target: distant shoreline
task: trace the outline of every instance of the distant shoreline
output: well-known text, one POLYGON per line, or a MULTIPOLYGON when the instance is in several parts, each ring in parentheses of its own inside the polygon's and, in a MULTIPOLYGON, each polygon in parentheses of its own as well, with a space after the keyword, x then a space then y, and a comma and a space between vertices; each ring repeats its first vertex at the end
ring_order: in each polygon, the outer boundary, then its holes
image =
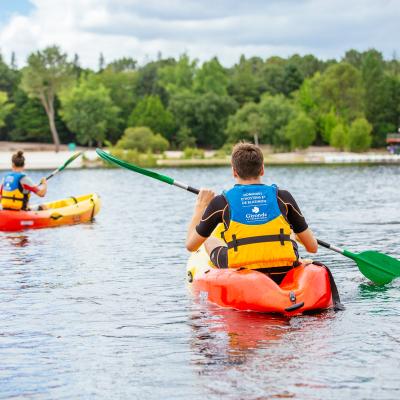
MULTIPOLYGON (((288 155, 284 153, 277 153, 273 155, 265 157, 265 165, 276 166, 314 166, 365 165, 400 165, 400 155, 390 155, 369 153, 364 155, 349 153, 335 153, 334 155, 328 154, 324 156, 313 154, 301 157, 297 155, 288 155)), ((73 153, 68 151, 60 151, 59 153, 42 151, 25 152, 27 170, 50 170, 55 169, 62 165, 73 153)), ((170 167, 174 168, 209 167, 217 167, 230 166, 230 158, 225 159, 215 158, 193 159, 167 158, 157 159, 157 165, 152 168, 161 168, 170 167)), ((84 152, 84 156, 75 160, 72 164, 68 166, 69 169, 96 168, 105 168, 104 163, 98 159, 97 155, 94 150, 89 150, 84 152)), ((9 170, 12 152, 0 152, 0 171, 9 170)))
MULTIPOLYGON (((392 155, 382 150, 371 151, 366 153, 354 153, 333 151, 327 147, 319 147, 291 153, 279 153, 265 152, 265 164, 278 166, 303 165, 400 165, 400 155, 392 155)), ((19 150, 24 150, 26 158, 26 169, 33 170, 55 169, 64 163, 74 152, 69 151, 67 146, 62 146, 62 150, 56 154, 53 150, 53 145, 49 144, 23 143, 0 142, 0 170, 9 170, 12 154, 19 150)), ((214 151, 206 151, 204 158, 183 159, 181 151, 167 151, 162 158, 156 159, 157 167, 172 167, 176 168, 230 166, 230 157, 222 158, 214 157, 214 151)), ((98 157, 94 149, 79 148, 75 151, 83 151, 84 155, 73 162, 68 168, 103 168, 104 164, 98 157)))

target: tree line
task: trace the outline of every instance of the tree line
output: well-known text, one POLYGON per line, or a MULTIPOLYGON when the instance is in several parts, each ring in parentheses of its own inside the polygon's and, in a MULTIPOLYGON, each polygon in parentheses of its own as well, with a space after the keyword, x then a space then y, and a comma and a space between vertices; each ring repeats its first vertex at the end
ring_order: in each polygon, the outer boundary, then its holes
POLYGON ((78 54, 71 58, 56 45, 31 53, 24 68, 17 68, 14 55, 9 65, 0 54, 0 140, 25 141, 53 141, 58 149, 59 144, 73 141, 83 145, 115 144, 120 147, 161 151, 167 148, 183 149, 189 147, 219 148, 242 139, 270 145, 277 149, 299 149, 314 144, 328 144, 340 149, 363 151, 372 146, 384 146, 386 133, 397 130, 400 116, 400 63, 395 56, 386 61, 380 52, 373 49, 363 52, 348 50, 341 60, 321 60, 312 55, 262 58, 241 56, 236 64, 229 68, 223 67, 216 56, 202 64, 184 54, 177 59, 161 57, 140 67, 134 59, 125 57, 109 63, 100 54, 98 71, 80 67, 78 54))

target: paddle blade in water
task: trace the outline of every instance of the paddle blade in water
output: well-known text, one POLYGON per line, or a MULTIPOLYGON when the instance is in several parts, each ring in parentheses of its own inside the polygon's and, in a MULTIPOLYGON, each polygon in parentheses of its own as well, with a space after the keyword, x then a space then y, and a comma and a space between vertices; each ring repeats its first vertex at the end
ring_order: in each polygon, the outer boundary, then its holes
POLYGON ((366 251, 352 256, 356 262, 362 274, 375 283, 379 285, 383 285, 389 283, 394 279, 400 276, 400 261, 385 254, 374 251, 366 251))

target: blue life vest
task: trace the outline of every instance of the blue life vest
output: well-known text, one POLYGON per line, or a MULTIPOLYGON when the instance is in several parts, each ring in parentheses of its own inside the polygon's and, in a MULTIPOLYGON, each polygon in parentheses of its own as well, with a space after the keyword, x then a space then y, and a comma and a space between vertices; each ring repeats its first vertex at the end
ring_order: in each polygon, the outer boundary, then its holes
POLYGON ((24 193, 21 183, 22 178, 27 175, 19 172, 11 172, 5 176, 1 195, 1 204, 3 209, 20 210, 26 210, 30 197, 30 193, 24 193))
POLYGON ((277 185, 237 185, 224 193, 229 206, 230 216, 230 222, 228 228, 221 234, 228 247, 228 267, 269 268, 288 266, 293 266, 298 258, 293 244, 290 237, 291 228, 288 222, 280 210, 277 197, 277 185))

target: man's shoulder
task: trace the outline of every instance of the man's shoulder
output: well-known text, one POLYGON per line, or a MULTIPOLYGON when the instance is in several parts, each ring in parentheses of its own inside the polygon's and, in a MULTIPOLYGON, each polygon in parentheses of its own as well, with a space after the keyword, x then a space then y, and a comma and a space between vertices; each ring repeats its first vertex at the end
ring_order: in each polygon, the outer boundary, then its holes
POLYGON ((216 205, 226 205, 227 203, 226 197, 225 197, 224 193, 222 193, 217 195, 213 198, 212 203, 216 205))
POLYGON ((284 189, 278 188, 278 198, 282 200, 283 202, 288 203, 292 202, 294 199, 292 195, 288 190, 284 189))
POLYGON ((278 195, 281 194, 290 194, 290 192, 288 190, 284 189, 278 187, 278 195))

